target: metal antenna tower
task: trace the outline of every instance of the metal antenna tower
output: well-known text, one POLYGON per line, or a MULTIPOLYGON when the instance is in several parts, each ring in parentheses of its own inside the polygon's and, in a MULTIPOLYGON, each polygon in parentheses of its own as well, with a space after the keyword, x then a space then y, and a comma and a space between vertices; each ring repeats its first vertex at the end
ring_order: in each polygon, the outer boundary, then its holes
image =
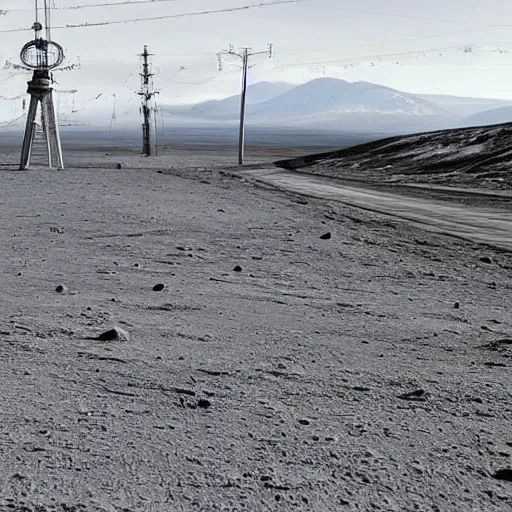
POLYGON ((64 52, 61 46, 51 40, 51 9, 48 0, 43 0, 44 18, 44 26, 39 20, 39 9, 38 0, 35 0, 35 21, 32 27, 35 33, 35 39, 24 45, 19 57, 25 66, 34 71, 32 79, 28 84, 28 93, 31 97, 27 118, 20 165, 20 170, 28 169, 34 151, 38 146, 33 144, 39 140, 40 144, 39 149, 44 157, 49 168, 64 168, 61 144, 53 97, 52 79, 49 71, 59 66, 64 61, 64 52), (40 37, 44 28, 46 38, 40 37))
POLYGON ((249 58, 253 56, 265 54, 271 59, 273 56, 273 44, 268 44, 268 48, 267 51, 255 52, 251 52, 251 48, 247 47, 240 48, 236 51, 231 44, 228 50, 223 51, 218 54, 219 66, 219 70, 222 71, 223 67, 222 56, 224 55, 235 56, 242 59, 242 71, 241 90, 240 113, 239 140, 239 144, 238 161, 239 165, 243 165, 245 144, 245 119, 247 88, 247 74, 249 66, 249 58))
POLYGON ((142 102, 141 112, 143 117, 142 130, 142 154, 145 156, 151 156, 152 152, 151 137, 151 121, 152 109, 151 105, 153 97, 159 92, 154 90, 153 79, 153 74, 151 71, 151 65, 149 59, 153 54, 150 54, 146 45, 144 47, 143 53, 139 55, 141 58, 141 90, 137 93, 141 96, 142 102))

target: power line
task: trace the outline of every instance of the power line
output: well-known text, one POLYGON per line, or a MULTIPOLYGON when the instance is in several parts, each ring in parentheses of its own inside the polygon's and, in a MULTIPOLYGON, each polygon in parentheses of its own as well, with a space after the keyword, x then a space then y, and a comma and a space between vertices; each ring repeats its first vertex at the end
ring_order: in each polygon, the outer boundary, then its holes
POLYGON ((381 58, 392 57, 396 57, 429 53, 453 50, 462 50, 468 46, 463 44, 462 45, 443 47, 418 50, 412 51, 370 55, 347 58, 338 58, 320 61, 303 62, 286 64, 279 66, 279 68, 316 65, 327 64, 333 64, 346 62, 359 61, 381 58))
MULTIPOLYGON (((231 12, 242 11, 278 5, 283 4, 300 3, 301 0, 280 0, 270 3, 265 3, 261 2, 257 4, 253 4, 237 7, 198 11, 189 13, 182 13, 169 15, 165 15, 143 18, 137 18, 122 20, 116 20, 100 22, 95 22, 76 24, 69 24, 57 26, 52 26, 52 29, 86 28, 139 22, 148 21, 155 21, 169 19, 189 17, 231 12)), ((30 31, 32 28, 19 28, 17 29, 12 29, 0 30, 0 33, 6 33, 30 31)))
MULTIPOLYGON (((110 3, 105 3, 87 4, 71 6, 52 7, 53 10, 80 10, 90 8, 113 7, 123 5, 131 5, 155 3, 164 2, 171 2, 186 1, 184 0, 121 0, 121 1, 110 3)), ((33 9, 24 8, 19 9, 9 9, 1 11, 0 10, 0 14, 3 14, 11 12, 21 12, 30 11, 33 9)))
POLYGON ((329 5, 330 6, 315 4, 317 3, 303 3, 303 5, 322 9, 335 10, 341 10, 345 12, 350 11, 348 12, 363 13, 375 16, 382 16, 415 20, 426 21, 431 21, 443 23, 460 23, 460 20, 435 18, 396 13, 381 11, 376 11, 364 9, 354 9, 343 7, 345 6, 340 7, 329 5))

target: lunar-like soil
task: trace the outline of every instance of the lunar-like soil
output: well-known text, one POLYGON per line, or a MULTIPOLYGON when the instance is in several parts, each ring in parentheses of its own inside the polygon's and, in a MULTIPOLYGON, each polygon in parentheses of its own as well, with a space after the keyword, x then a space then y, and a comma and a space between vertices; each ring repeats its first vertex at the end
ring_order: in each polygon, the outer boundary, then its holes
POLYGON ((512 257, 508 253, 413 228, 391 218, 319 199, 307 199, 261 187, 222 171, 229 159, 161 157, 154 159, 80 154, 68 159, 69 170, 13 172, 7 164, 0 173, 0 251, 2 288, 0 296, 0 510, 22 512, 261 511, 501 512, 512 509, 512 483, 508 479, 512 453, 512 257), (100 335, 113 327, 119 328, 120 337, 100 335))

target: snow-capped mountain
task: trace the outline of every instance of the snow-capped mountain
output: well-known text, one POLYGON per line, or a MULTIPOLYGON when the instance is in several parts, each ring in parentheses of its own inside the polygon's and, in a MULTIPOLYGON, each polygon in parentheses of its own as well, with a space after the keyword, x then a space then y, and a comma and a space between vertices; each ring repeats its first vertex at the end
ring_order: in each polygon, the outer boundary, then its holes
POLYGON ((358 82, 352 83, 332 78, 320 78, 301 85, 275 98, 252 107, 248 111, 253 117, 269 119, 298 118, 308 116, 325 116, 332 118, 333 114, 362 113, 393 114, 399 114, 419 116, 448 114, 445 110, 435 104, 412 95, 389 88, 365 82, 358 82))
MULTIPOLYGON (((212 100, 204 102, 191 106, 176 107, 164 106, 164 111, 171 113, 194 118, 226 120, 237 119, 240 111, 240 96, 236 95, 219 100, 212 100)), ((260 82, 248 87, 246 102, 248 106, 254 105, 268 101, 294 88, 295 85, 283 82, 260 82)))
MULTIPOLYGON (((298 86, 287 84, 273 84, 265 82, 250 87, 247 96, 247 119, 250 123, 262 125, 275 125, 298 126, 335 129, 344 127, 356 131, 376 130, 397 133, 404 133, 409 131, 434 129, 457 125, 459 118, 435 103, 411 94, 366 82, 352 82, 331 78, 320 78, 298 86)), ((234 121, 238 120, 240 96, 234 96, 218 101, 211 101, 188 107, 167 107, 167 112, 182 118, 208 120, 234 121)))

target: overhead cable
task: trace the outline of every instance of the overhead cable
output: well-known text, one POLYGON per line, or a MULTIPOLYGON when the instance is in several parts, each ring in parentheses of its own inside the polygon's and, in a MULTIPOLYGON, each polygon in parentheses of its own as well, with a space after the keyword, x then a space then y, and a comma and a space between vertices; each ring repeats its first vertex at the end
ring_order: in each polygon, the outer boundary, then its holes
MULTIPOLYGON (((82 28, 96 27, 120 24, 132 23, 148 21, 156 21, 166 19, 189 17, 231 12, 242 11, 278 5, 283 4, 300 3, 301 0, 279 0, 271 3, 262 3, 264 2, 237 7, 198 11, 189 13, 183 13, 168 15, 163 15, 151 17, 109 21, 74 24, 69 24, 57 26, 52 26, 52 30, 59 29, 82 28)), ((0 33, 5 33, 31 31, 33 28, 19 28, 17 29, 12 29, 0 30, 0 33)))

